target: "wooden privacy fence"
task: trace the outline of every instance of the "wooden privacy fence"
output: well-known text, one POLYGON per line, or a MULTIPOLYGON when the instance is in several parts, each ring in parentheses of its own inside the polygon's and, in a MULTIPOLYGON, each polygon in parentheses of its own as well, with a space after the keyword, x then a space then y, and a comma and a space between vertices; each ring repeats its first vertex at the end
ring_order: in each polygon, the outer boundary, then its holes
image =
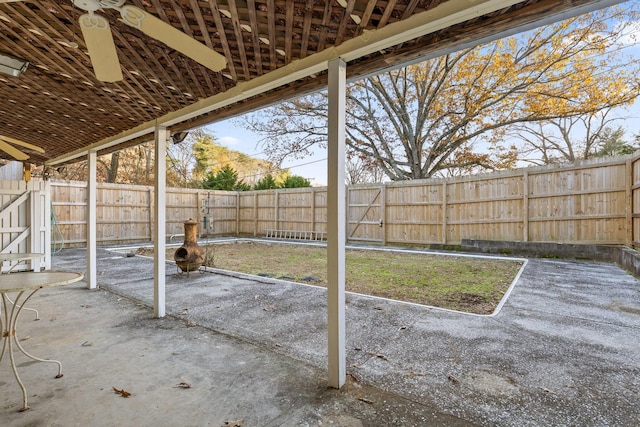
MULTIPOLYGON (((475 239, 586 244, 640 244, 640 194, 640 155, 590 160, 558 167, 539 167, 457 178, 421 180, 349 187, 347 193, 347 235, 349 240, 387 244, 459 244, 462 239, 475 239)), ((312 232, 322 236, 326 232, 327 188, 312 188, 239 192, 230 192, 169 188, 167 192, 167 236, 182 235, 184 221, 190 218, 199 221, 201 235, 265 236, 270 235, 294 236, 312 232)), ((153 228, 153 187, 98 184, 97 205, 98 243, 107 244, 150 241, 153 228)), ((85 245, 85 222, 86 184, 81 182, 52 182, 53 210, 67 245, 85 245)))

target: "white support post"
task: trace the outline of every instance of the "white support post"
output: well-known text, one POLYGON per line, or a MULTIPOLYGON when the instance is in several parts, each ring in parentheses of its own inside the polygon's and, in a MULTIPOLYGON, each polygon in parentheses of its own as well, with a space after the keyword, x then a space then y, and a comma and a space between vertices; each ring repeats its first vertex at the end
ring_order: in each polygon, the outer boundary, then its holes
POLYGON ((90 289, 97 289, 97 267, 96 269, 97 247, 96 221, 97 215, 96 211, 97 191, 96 179, 97 169, 97 155, 96 151, 89 151, 87 161, 88 165, 88 169, 86 205, 86 242, 87 248, 86 261, 87 265, 86 278, 87 287, 90 289))
POLYGON ((52 211, 51 200, 51 188, 50 181, 42 181, 41 187, 44 193, 44 225, 45 223, 44 229, 43 246, 42 248, 45 255, 45 261, 44 270, 51 270, 51 240, 52 232, 51 215, 52 211))
POLYGON ((345 327, 345 251, 346 229, 345 142, 346 86, 346 63, 340 58, 329 61, 328 73, 328 154, 327 235, 327 276, 328 333, 328 378, 329 386, 338 389, 342 387, 346 380, 345 327))
MULTIPOLYGON (((50 221, 50 217, 46 218, 43 217, 42 194, 42 185, 43 181, 37 180, 30 180, 27 184, 27 189, 30 194, 30 223, 31 227, 30 240, 30 246, 28 247, 26 252, 37 253, 43 253, 44 245, 42 241, 43 229, 47 221, 50 221)), ((41 265, 41 259, 35 259, 30 261, 30 268, 36 271, 40 271, 41 265)))
POLYGON ((155 195, 154 214, 155 218, 154 227, 154 317, 161 318, 165 316, 165 293, 166 271, 165 261, 166 253, 166 146, 168 132, 165 126, 156 126, 155 133, 155 195))

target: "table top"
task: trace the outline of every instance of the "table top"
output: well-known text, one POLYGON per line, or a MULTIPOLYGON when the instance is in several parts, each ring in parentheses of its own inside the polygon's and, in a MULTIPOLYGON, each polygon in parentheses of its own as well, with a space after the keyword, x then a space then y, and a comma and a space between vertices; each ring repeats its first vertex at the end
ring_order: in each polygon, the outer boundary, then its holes
POLYGON ((45 254, 37 253, 0 253, 0 262, 9 261, 20 261, 31 260, 45 257, 45 254))
POLYGON ((18 292, 65 285, 81 280, 85 277, 82 273, 74 272, 52 271, 44 271, 42 272, 22 272, 4 275, 0 275, 0 293, 14 292, 18 292))

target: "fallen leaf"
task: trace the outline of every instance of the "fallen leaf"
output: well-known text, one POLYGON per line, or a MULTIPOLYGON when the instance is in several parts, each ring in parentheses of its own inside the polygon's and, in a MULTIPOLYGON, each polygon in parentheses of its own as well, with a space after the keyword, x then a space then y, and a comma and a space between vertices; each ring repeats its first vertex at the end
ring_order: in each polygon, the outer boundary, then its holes
POLYGON ((556 393, 552 390, 549 389, 545 387, 540 387, 544 392, 548 393, 553 394, 555 395, 556 393))
POLYGON ((371 352, 367 352, 367 354, 372 355, 386 361, 388 361, 388 358, 384 355, 380 353, 371 352))
POLYGON ((270 305, 265 307, 262 309, 265 311, 272 311, 277 307, 274 305, 270 305))
POLYGON ((426 374, 424 372, 420 372, 410 371, 405 374, 405 377, 421 376, 425 376, 426 374))
POLYGON ((459 379, 457 379, 454 375, 450 374, 448 375, 448 379, 456 385, 458 385, 460 383, 459 379))
POLYGON ((351 378, 354 382, 358 382, 358 378, 353 374, 351 373, 347 373, 346 376, 351 378))
POLYGON ((408 327, 409 326, 402 326, 397 330, 406 330, 408 327))
POLYGON ((86 341, 80 345, 84 347, 92 346, 93 344, 92 342, 86 341))
POLYGON ((118 389, 112 386, 114 393, 118 394, 125 398, 127 398, 131 396, 132 395, 131 393, 126 391, 123 389, 118 389))
POLYGON ((234 421, 225 421, 223 425, 221 426, 226 427, 241 427, 243 424, 244 420, 242 419, 234 421))
POLYGON ((282 347, 282 344, 280 343, 275 343, 274 346, 277 347, 282 347))
POLYGON ((177 384, 177 387, 187 389, 191 388, 191 385, 185 382, 181 382, 177 384))
POLYGON ((359 397, 358 400, 362 401, 369 404, 373 404, 373 401, 369 399, 363 397, 359 397))
POLYGON ((182 314, 183 315, 187 315, 188 313, 188 308, 184 308, 186 309, 183 309, 182 314))
POLYGON ((20 341, 25 341, 31 338, 29 337, 31 336, 25 336, 21 338, 20 337, 20 341))
POLYGON ((361 367, 358 363, 354 363, 353 362, 352 367, 356 368, 360 368, 361 367))
POLYGON ((187 327, 193 327, 197 326, 197 324, 191 321, 187 321, 185 322, 187 327))

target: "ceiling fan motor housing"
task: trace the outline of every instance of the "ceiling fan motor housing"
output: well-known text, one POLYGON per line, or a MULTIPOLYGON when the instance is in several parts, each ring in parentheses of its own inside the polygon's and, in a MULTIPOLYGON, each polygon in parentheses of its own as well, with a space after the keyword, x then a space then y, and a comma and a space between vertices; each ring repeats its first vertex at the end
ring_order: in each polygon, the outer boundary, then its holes
POLYGON ((100 4, 101 4, 103 8, 117 8, 121 6, 125 3, 126 0, 98 0, 100 4))
POLYGON ((123 5, 126 0, 73 0, 73 4, 80 9, 84 10, 88 12, 93 12, 102 9, 107 8, 112 9, 116 9, 123 5))

